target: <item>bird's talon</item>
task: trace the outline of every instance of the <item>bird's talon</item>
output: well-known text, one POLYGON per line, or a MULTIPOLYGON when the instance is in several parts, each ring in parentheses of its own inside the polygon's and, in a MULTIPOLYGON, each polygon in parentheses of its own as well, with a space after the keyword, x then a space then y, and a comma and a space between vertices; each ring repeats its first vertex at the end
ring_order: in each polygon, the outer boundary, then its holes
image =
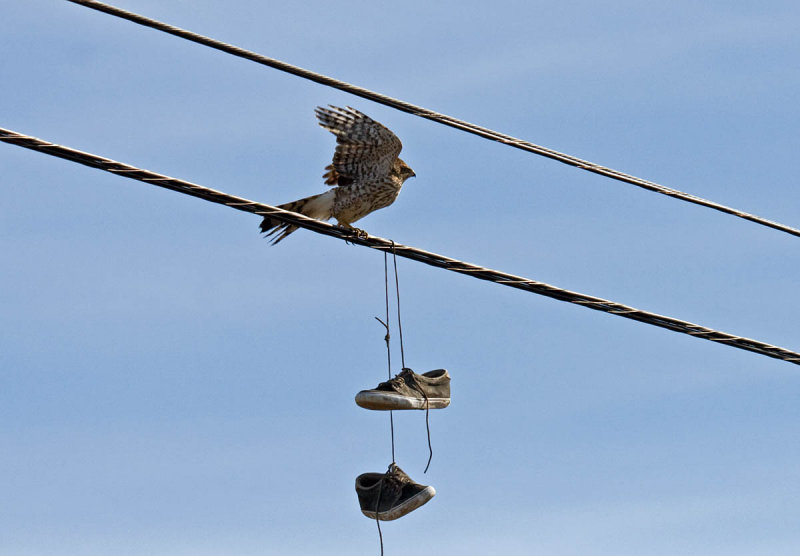
MULTIPOLYGON (((369 235, 366 231, 350 226, 340 225, 340 227, 345 229, 349 234, 357 238, 361 239, 365 239, 369 237, 369 235)), ((345 240, 347 243, 351 243, 349 241, 345 240)))

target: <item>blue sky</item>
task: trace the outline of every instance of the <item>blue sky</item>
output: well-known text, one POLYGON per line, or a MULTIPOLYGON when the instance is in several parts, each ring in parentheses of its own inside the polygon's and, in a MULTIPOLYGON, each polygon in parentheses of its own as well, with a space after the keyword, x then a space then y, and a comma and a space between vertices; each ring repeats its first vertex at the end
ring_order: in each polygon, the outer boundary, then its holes
MULTIPOLYGON (((359 409, 352 396, 387 376, 383 332, 373 317, 383 312, 383 256, 302 230, 274 248, 257 234, 259 218, 11 146, 0 144, 0 308, 0 555, 259 554, 378 554, 376 526, 360 514, 352 484, 359 473, 384 470, 390 459, 387 416, 359 409)), ((800 548, 798 397, 800 375, 797 366, 401 260, 399 267, 406 360, 418 372, 444 367, 452 373, 453 405, 431 414, 434 456, 429 474, 422 412, 396 415, 397 463, 413 477, 438 489, 430 504, 383 528, 387 553, 595 555, 794 555, 800 548)), ((335 141, 314 122, 315 105, 352 105, 392 128, 404 142, 403 157, 417 172, 394 205, 358 223, 377 236, 798 350, 798 238, 542 159, 60 0, 30 0, 2 5, 1 126, 274 205, 319 192, 335 141)), ((639 2, 408 2, 292 3, 118 0, 118 6, 568 153, 794 226, 800 225, 800 192, 797 181, 800 8, 793 2, 672 2, 659 7, 639 2)))

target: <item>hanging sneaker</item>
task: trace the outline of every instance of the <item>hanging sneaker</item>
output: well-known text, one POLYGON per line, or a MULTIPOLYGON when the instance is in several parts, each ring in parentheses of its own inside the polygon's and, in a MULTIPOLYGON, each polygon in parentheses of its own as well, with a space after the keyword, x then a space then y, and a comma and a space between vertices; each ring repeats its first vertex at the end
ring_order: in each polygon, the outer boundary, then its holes
POLYGON ((415 373, 410 369, 403 369, 398 375, 388 381, 381 383, 374 389, 361 391, 356 395, 355 400, 358 405, 367 409, 378 410, 431 409, 446 408, 450 403, 450 376, 445 368, 427 372, 421 375, 415 373))
POLYGON ((364 473, 356 478, 355 486, 361 510, 366 517, 383 521, 391 521, 399 518, 422 506, 435 496, 435 489, 431 486, 427 486, 416 483, 393 462, 386 473, 364 473))

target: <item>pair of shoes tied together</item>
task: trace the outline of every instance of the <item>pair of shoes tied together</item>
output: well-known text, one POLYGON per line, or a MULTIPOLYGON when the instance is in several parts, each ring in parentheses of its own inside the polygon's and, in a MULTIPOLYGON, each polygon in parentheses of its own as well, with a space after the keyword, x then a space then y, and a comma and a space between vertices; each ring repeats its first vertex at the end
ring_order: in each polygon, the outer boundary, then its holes
POLYGON ((361 510, 366 517, 383 521, 389 521, 397 519, 420 507, 434 497, 436 493, 434 487, 422 485, 415 482, 393 462, 386 473, 365 473, 357 477, 355 485, 361 510))
POLYGON ((435 409, 447 407, 450 403, 450 376, 444 368, 416 375, 411 369, 404 369, 397 375, 388 381, 379 384, 376 388, 359 392, 355 398, 356 403, 363 408, 374 410, 435 409))

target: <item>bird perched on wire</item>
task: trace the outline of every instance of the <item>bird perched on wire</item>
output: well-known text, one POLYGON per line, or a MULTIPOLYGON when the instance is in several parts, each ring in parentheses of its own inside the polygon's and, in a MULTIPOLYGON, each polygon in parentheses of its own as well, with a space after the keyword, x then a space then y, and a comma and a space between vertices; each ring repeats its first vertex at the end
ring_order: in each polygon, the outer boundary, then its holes
MULTIPOLYGON (((363 231, 353 227, 353 223, 374 211, 388 206, 395 201, 403 184, 408 178, 417 175, 399 156, 403 144, 392 131, 355 109, 330 106, 329 108, 317 107, 315 111, 320 126, 336 135, 337 144, 332 164, 326 167, 325 181, 332 189, 324 193, 280 205, 281 209, 300 213, 319 220, 337 219, 339 225, 349 229, 359 236, 367 235, 363 231)), ((267 233, 267 237, 275 235, 272 244, 278 243, 298 228, 266 215, 261 224, 261 231, 267 233)))

